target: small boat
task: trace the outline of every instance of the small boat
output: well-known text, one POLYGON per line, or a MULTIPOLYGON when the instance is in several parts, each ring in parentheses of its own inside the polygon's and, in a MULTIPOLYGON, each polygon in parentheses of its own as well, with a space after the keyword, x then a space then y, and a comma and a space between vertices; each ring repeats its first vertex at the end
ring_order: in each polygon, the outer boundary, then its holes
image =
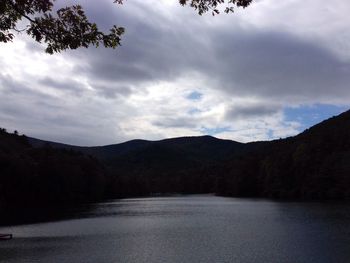
POLYGON ((13 235, 11 234, 0 234, 0 240, 9 240, 13 238, 13 235))

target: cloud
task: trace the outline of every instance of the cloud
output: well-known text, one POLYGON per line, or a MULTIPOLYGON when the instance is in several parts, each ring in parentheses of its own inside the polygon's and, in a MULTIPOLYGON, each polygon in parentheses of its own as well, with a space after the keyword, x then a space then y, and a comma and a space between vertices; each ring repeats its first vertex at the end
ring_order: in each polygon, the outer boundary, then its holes
POLYGON ((2 68, 0 75, 0 118, 1 126, 41 138, 82 145, 110 144, 136 138, 159 139, 167 137, 210 134, 220 137, 242 141, 259 140, 283 137, 295 134, 305 127, 302 120, 285 115, 286 109, 318 104, 349 105, 350 97, 348 86, 350 82, 350 31, 347 27, 350 21, 347 13, 350 3, 340 0, 319 4, 318 0, 255 1, 252 6, 233 15, 207 16, 198 16, 192 8, 179 6, 177 1, 137 0, 127 2, 121 7, 109 1, 87 1, 81 2, 90 18, 106 30, 113 24, 126 27, 126 33, 122 41, 122 46, 114 50, 99 48, 80 49, 50 56, 43 53, 44 47, 25 36, 18 36, 12 44, 1 44, 0 57, 2 68))
POLYGON ((126 86, 118 86, 120 85, 108 86, 112 84, 103 85, 95 84, 91 84, 91 85, 95 91, 96 90, 98 94, 103 96, 107 99, 114 99, 120 97, 120 96, 125 97, 126 97, 132 94, 132 90, 130 87, 126 86))
POLYGON ((348 90, 348 84, 350 80, 350 63, 346 63, 340 60, 328 50, 321 47, 316 43, 311 44, 295 37, 279 32, 255 32, 257 33, 240 36, 239 38, 229 37, 222 35, 217 38, 221 38, 225 44, 214 49, 217 50, 217 57, 221 60, 220 67, 216 71, 220 74, 218 87, 229 93, 234 95, 249 96, 253 94, 262 98, 268 98, 281 99, 285 101, 293 101, 296 103, 306 101, 312 102, 321 101, 325 102, 329 100, 337 101, 349 101, 350 97, 348 90))
MULTIPOLYGON (((198 78, 204 78, 210 88, 224 91, 233 96, 257 96, 261 98, 276 99, 297 103, 335 102, 339 103, 349 101, 350 94, 347 92, 350 75, 350 64, 340 58, 323 41, 311 41, 299 27, 293 31, 284 23, 286 31, 281 31, 279 27, 272 26, 268 13, 273 5, 280 13, 285 13, 290 16, 290 8, 295 8, 295 1, 288 1, 283 4, 273 4, 268 1, 260 1, 252 8, 255 12, 244 15, 243 11, 239 17, 224 18, 231 23, 222 25, 211 17, 200 17, 173 6, 175 12, 170 18, 155 12, 161 4, 140 2, 117 9, 110 13, 110 20, 104 16, 104 21, 111 21, 114 16, 126 22, 127 32, 123 41, 123 46, 112 56, 108 50, 83 51, 85 55, 75 69, 75 73, 86 75, 94 79, 119 83, 124 86, 132 85, 137 87, 161 81, 174 82, 185 75, 197 73, 198 78), (264 29, 254 21, 258 7, 266 9, 263 19, 264 29), (247 16, 253 17, 247 23, 247 16), (186 28, 182 25, 186 20, 186 28), (180 16, 177 20, 174 15, 180 16), (144 19, 151 16, 149 20, 144 19)), ((310 13, 318 12, 318 4, 313 1, 313 5, 307 4, 310 13)), ((289 24, 299 24, 298 19, 293 19, 289 24)), ((303 16, 304 23, 310 22, 303 16)), ((327 27, 327 32, 332 31, 327 27)))
POLYGON ((265 116, 271 116, 275 114, 280 113, 282 109, 281 105, 273 104, 255 103, 251 103, 247 102, 247 103, 233 106, 229 109, 226 111, 225 116, 228 120, 241 119, 261 118, 265 116))
POLYGON ((196 128, 198 124, 196 124, 196 122, 194 118, 178 117, 174 118, 170 117, 171 118, 166 118, 157 120, 154 122, 152 124, 159 127, 174 128, 188 128, 186 129, 196 128))
POLYGON ((43 85, 45 89, 50 88, 51 88, 63 91, 67 91, 76 95, 80 95, 87 89, 85 89, 83 84, 71 79, 60 80, 54 79, 51 77, 47 76, 37 81, 42 85, 43 85))

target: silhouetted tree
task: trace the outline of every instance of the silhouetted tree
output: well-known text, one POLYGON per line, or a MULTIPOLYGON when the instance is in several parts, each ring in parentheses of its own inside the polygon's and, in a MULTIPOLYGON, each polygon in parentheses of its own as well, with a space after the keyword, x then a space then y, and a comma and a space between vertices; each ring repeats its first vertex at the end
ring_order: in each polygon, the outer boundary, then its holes
POLYGON ((201 0, 179 0, 179 1, 181 5, 185 5, 189 4, 189 5, 197 10, 200 15, 205 14, 203 13, 211 12, 213 16, 220 13, 219 7, 225 5, 224 12, 227 13, 233 13, 235 9, 235 7, 242 7, 244 8, 250 5, 253 0, 201 0))

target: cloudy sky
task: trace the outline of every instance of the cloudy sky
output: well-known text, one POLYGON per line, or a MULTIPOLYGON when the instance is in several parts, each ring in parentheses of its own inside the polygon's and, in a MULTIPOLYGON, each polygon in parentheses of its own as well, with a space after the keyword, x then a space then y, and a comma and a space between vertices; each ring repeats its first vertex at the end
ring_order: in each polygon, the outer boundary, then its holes
MULTIPOLYGON (((4 127, 11 131, 16 130, 29 136, 77 145, 101 145, 117 143, 136 138, 155 140, 171 137, 185 136, 210 135, 244 142, 271 139, 295 135, 314 124, 348 109, 350 105, 350 33, 348 12, 350 8, 350 0, 321 1, 317 0, 257 0, 248 8, 229 15, 224 14, 213 17, 209 14, 200 17, 192 8, 180 6, 177 0, 129 0, 122 6, 114 4, 112 0, 89 1, 80 0, 89 18, 106 30, 114 24, 127 28, 120 47, 115 50, 100 48, 81 49, 50 55, 44 53, 44 47, 24 35, 18 35, 12 44, 0 44, 0 127, 4 127)), ((64 5, 63 0, 57 0, 58 4, 64 5)), ((78 3, 69 0, 65 3, 78 3)))

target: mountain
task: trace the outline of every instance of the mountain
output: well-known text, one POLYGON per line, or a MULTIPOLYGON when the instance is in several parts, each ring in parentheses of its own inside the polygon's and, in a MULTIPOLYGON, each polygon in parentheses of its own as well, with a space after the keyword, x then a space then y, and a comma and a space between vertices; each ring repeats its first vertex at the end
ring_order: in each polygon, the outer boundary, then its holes
POLYGON ((128 155, 138 154, 153 148, 160 150, 175 152, 181 155, 192 156, 189 158, 196 158, 209 160, 213 159, 221 159, 231 153, 244 148, 244 144, 235 141, 218 139, 211 136, 195 136, 191 137, 183 137, 168 139, 157 141, 137 140, 133 140, 118 144, 102 146, 88 147, 77 146, 41 140, 28 137, 28 141, 33 147, 38 148, 43 147, 48 145, 53 148, 62 149, 70 149, 92 155, 106 162, 112 161, 118 157, 128 155))
POLYGON ((138 149, 148 145, 152 143, 151 141, 143 140, 133 140, 123 143, 110 145, 89 147, 77 146, 48 141, 38 139, 34 138, 28 137, 28 141, 33 147, 38 148, 48 146, 48 145, 53 148, 60 149, 65 149, 77 151, 92 155, 104 160, 125 154, 130 151, 138 149))
POLYGON ((350 110, 312 127, 297 136, 273 141, 242 143, 219 139, 209 136, 172 138, 158 141, 134 140, 119 144, 95 147, 84 147, 55 143, 8 133, 2 129, 0 133, 0 204, 17 203, 25 199, 27 203, 44 202, 49 203, 82 202, 107 198, 161 194, 168 193, 214 193, 227 196, 245 196, 300 199, 350 199, 350 110))
POLYGON ((78 151, 96 157, 100 162, 104 164, 109 175, 110 180, 109 184, 110 188, 109 191, 111 197, 142 195, 179 192, 186 193, 205 193, 214 191, 215 183, 215 172, 207 173, 212 170, 221 163, 227 160, 236 153, 241 152, 246 148, 245 144, 240 143, 229 140, 223 140, 208 136, 200 136, 198 137, 183 137, 156 141, 134 140, 119 144, 96 147, 80 147, 43 141, 29 137, 29 141, 33 147, 41 147, 48 145, 54 148, 78 151))
POLYGON ((5 129, 0 129, 0 208, 9 207, 43 205, 65 203, 85 202, 89 201, 98 200, 105 197, 106 172, 102 165, 94 158, 86 156, 79 152, 65 149, 56 149, 48 145, 35 148, 31 146, 27 137, 22 135, 7 133, 5 129))
POLYGON ((242 155, 232 160, 226 164, 224 169, 226 173, 220 176, 217 193, 222 195, 241 196, 258 196, 278 198, 313 199, 350 199, 350 110, 335 117, 331 118, 310 128, 297 136, 281 140, 271 141, 263 147, 249 154, 242 155))

